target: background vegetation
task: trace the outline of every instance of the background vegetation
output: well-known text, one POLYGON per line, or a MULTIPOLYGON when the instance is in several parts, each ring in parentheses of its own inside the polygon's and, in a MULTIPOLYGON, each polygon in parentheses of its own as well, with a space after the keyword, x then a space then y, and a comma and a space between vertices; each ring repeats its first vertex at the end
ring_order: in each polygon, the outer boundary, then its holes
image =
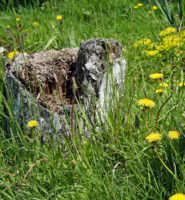
MULTIPOLYGON (((12 125, 11 135, 8 139, 2 127, 0 137, 0 171, 1 175, 0 184, 0 195, 2 199, 130 199, 152 199, 161 200, 168 199, 176 193, 185 193, 184 182, 185 171, 184 166, 185 137, 184 100, 184 49, 183 22, 178 15, 178 5, 171 1, 170 8, 175 21, 174 25, 176 32, 172 32, 160 37, 160 32, 165 30, 169 25, 159 8, 153 8, 154 4, 145 4, 138 6, 139 1, 95 0, 67 0, 61 1, 54 0, 42 2, 35 1, 31 4, 2 4, 4 9, 0 14, 0 43, 6 50, 2 56, 0 66, 1 78, 0 89, 2 93, 4 79, 3 75, 4 65, 10 52, 16 50, 30 54, 41 50, 54 48, 60 50, 66 47, 79 47, 80 41, 98 37, 107 38, 113 38, 119 40, 124 45, 123 56, 127 62, 127 67, 125 81, 125 87, 120 95, 122 99, 114 105, 109 104, 111 109, 107 111, 107 118, 103 125, 99 122, 92 128, 84 112, 83 117, 91 132, 91 138, 87 140, 78 137, 84 131, 79 127, 73 142, 64 137, 62 146, 57 140, 49 139, 50 143, 45 142, 42 146, 39 137, 34 140, 34 136, 48 133, 39 133, 37 126, 29 129, 35 134, 29 140, 28 133, 20 131, 15 132, 13 128, 17 121, 11 114, 12 125), (145 98, 155 101, 155 107, 139 106, 138 101, 145 98), (152 133, 161 133, 161 139, 157 138, 155 142, 150 142, 145 138, 152 133), (164 74, 162 78, 152 79, 148 76, 154 73, 164 74), (169 138, 169 131, 178 131, 177 139, 169 138), (64 19, 62 27, 60 21, 56 19, 56 15, 62 15, 64 19), (164 82, 168 84, 167 88, 158 85, 164 82), (162 50, 158 49, 163 47, 166 39, 168 45, 162 50), (157 89, 162 89, 167 92, 156 93, 157 89), (149 45, 145 43, 145 39, 150 39, 149 45), (147 56, 149 50, 153 55, 147 56), (173 39, 166 38, 169 34, 173 39), (178 36, 179 40, 175 40, 178 36)), ((1 108, 2 120, 6 117, 1 108)), ((76 118, 81 117, 75 112, 76 118)), ((1 93, 1 103, 3 98, 1 93)), ((8 106, 4 100, 5 105, 8 106)))

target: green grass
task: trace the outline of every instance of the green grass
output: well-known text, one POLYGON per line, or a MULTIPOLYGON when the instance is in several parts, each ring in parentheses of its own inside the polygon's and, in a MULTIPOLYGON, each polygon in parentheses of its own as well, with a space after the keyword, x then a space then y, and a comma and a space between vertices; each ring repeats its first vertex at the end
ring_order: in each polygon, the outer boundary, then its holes
MULTIPOLYGON (((6 199, 98 199, 157 200, 169 199, 173 195, 177 193, 185 193, 184 181, 185 139, 185 117, 181 114, 185 111, 184 98, 185 87, 179 87, 179 83, 184 82, 184 46, 180 49, 182 53, 180 57, 174 47, 169 51, 164 50, 161 57, 148 57, 141 52, 148 49, 142 44, 140 49, 134 49, 133 42, 149 37, 154 44, 154 50, 162 40, 159 36, 160 31, 164 30, 168 25, 159 9, 154 11, 150 5, 144 5, 135 10, 133 6, 137 5, 138 1, 88 0, 75 1, 71 0, 47 2, 39 8, 36 2, 33 6, 9 8, 0 13, 0 38, 7 38, 5 46, 10 53, 13 49, 30 53, 37 52, 45 48, 49 49, 54 47, 60 50, 67 47, 79 46, 81 40, 99 37, 118 39, 124 46, 123 56, 127 62, 125 82, 125 91, 120 92, 120 96, 124 94, 124 98, 115 104, 110 104, 111 109, 107 111, 107 118, 104 123, 97 122, 95 127, 91 127, 84 112, 83 118, 91 132, 91 139, 77 137, 83 132, 77 119, 77 129, 73 143, 63 136, 63 145, 49 137, 50 143, 45 141, 42 146, 39 137, 33 141, 24 137, 29 134, 20 130, 15 118, 11 114, 10 119, 11 134, 9 138, 1 127, 0 146, 2 150, 0 154, 0 198, 6 199), (156 89, 159 89, 159 84, 162 80, 153 80, 149 77, 150 73, 164 73, 163 81, 168 83, 167 93, 154 95, 156 89), (155 101, 155 107, 142 110, 137 101, 146 97, 155 101), (156 142, 149 143, 145 138, 151 133, 162 133, 162 139, 156 142), (180 134, 179 140, 171 140, 168 136, 168 131, 177 130, 180 134), (61 28, 60 22, 56 20, 56 15, 63 15, 64 23, 61 28), (8 24, 14 35, 9 37, 5 30, 8 24), (20 32, 12 27, 17 24, 21 24, 24 30, 20 32), (13 39, 15 35, 20 41, 20 48, 17 40, 13 39), (38 26, 32 26, 33 22, 39 22, 38 26), (20 22, 16 22, 16 18, 20 18, 20 22), (22 39, 23 32, 27 35, 22 39), (14 126, 18 127, 15 132, 14 126), (74 159, 76 164, 71 163, 74 159)), ((6 60, 5 54, 0 65, 1 71, 6 60)), ((33 128, 35 136, 41 134, 37 129, 33 128)), ((177 8, 172 4, 172 8, 175 14, 177 8)), ((1 89, 3 84, 3 74, 1 74, 1 89)), ((75 115, 78 120, 80 116, 76 111, 75 115)), ((5 103, 7 108, 11 106, 5 103)))

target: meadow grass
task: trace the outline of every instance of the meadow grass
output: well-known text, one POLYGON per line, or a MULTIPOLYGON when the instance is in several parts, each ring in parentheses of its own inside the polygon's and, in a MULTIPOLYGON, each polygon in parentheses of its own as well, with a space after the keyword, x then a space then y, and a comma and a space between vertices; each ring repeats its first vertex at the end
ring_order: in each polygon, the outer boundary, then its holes
MULTIPOLYGON (((166 43, 164 38, 159 33, 169 26, 159 9, 153 10, 150 4, 134 8, 140 2, 136 1, 128 2, 129 1, 97 0, 92 1, 82 0, 78 1, 66 0, 64 1, 53 1, 40 5, 36 2, 31 6, 13 8, 9 7, 0 13, 0 38, 6 38, 7 54, 15 49, 30 54, 45 49, 56 48, 60 50, 66 47, 79 46, 81 39, 85 40, 98 37, 118 39, 123 45, 123 56, 127 62, 125 81, 123 91, 119 94, 123 98, 113 105, 110 101, 110 108, 107 112, 107 117, 102 124, 99 120, 92 128, 83 110, 83 119, 91 133, 90 140, 79 136, 84 134, 79 122, 80 115, 75 111, 77 128, 73 143, 64 136, 62 145, 57 139, 47 138, 49 142, 40 143, 40 138, 28 138, 28 133, 18 128, 15 133, 14 125, 19 126, 13 114, 10 117, 11 134, 8 138, 6 133, 1 127, 0 142, 0 171, 1 175, 0 186, 0 195, 2 199, 125 199, 129 200, 140 199, 152 199, 161 200, 168 199, 176 193, 185 193, 184 180, 184 153, 185 135, 184 131, 185 121, 183 114, 185 110, 184 105, 184 93, 185 87, 178 84, 184 83, 184 54, 183 37, 180 46, 175 38, 179 36, 178 32, 169 32, 173 38, 166 43), (138 105, 138 101, 147 98, 155 102, 155 106, 150 102, 145 101, 145 106, 138 105), (162 78, 154 79, 149 76, 156 73, 163 74, 162 78), (63 25, 56 19, 56 15, 62 15, 64 19, 63 25), (9 35, 4 31, 9 25, 13 35, 9 35), (22 31, 12 27, 21 24, 22 31), (163 89, 167 92, 156 93, 157 89, 163 89), (159 46, 164 49, 156 53, 155 51, 159 46), (167 83, 168 87, 161 87, 160 83, 167 83), (174 131, 173 136, 169 137, 169 131, 174 131), (146 139, 150 134, 151 143, 146 139), (151 136, 152 133, 162 134, 151 136), (142 38, 151 39, 146 41, 142 38), (15 20, 20 17, 20 21, 15 20), (36 26, 32 24, 38 22, 36 26)), ((36 136, 48 133, 39 133, 37 126, 29 129, 36 136)), ((1 70, 3 71, 6 60, 6 54, 1 60, 1 70)), ((171 8, 176 14, 176 5, 172 3, 171 8)), ((4 101, 6 107, 10 108, 11 102, 4 101)), ((4 78, 1 72, 1 92, 4 78)), ((116 85, 112 88, 116 92, 116 85)), ((179 33, 183 34, 183 30, 179 33)))

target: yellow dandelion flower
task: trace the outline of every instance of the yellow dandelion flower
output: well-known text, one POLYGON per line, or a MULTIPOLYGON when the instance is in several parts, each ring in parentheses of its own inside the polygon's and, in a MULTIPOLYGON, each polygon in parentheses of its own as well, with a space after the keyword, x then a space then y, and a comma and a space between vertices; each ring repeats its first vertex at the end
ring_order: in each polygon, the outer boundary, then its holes
POLYGON ((57 15, 56 18, 57 20, 61 20, 62 18, 62 16, 61 15, 57 15))
POLYGON ((152 133, 146 137, 146 141, 147 140, 150 142, 152 142, 162 139, 162 134, 156 133, 152 133))
POLYGON ((164 93, 162 92, 167 93, 167 91, 162 89, 158 89, 157 91, 156 89, 156 93, 164 93))
POLYGON ((183 82, 178 85, 181 87, 184 85, 185 87, 185 82, 184 84, 183 82))
POLYGON ((152 6, 153 10, 157 10, 157 6, 153 6, 153 8, 152 6))
POLYGON ((20 20, 20 18, 16 18, 16 21, 19 22, 20 20))
POLYGON ((141 3, 139 3, 138 6, 143 6, 143 4, 141 3))
POLYGON ((124 51, 124 48, 122 48, 122 51, 124 51))
POLYGON ((148 13, 151 13, 151 11, 148 11, 148 13))
POLYGON ((27 32, 29 32, 28 28, 26 31, 27 32))
POLYGON ((0 149, 0 154, 2 151, 2 149, 0 149))
POLYGON ((168 137, 169 135, 170 139, 178 139, 180 135, 178 131, 169 131, 168 137))
POLYGON ((32 24, 33 26, 37 26, 39 22, 33 22, 32 24))
POLYGON ((153 73, 155 74, 151 74, 149 77, 153 79, 158 79, 163 77, 165 75, 158 73, 153 73))
POLYGON ((10 52, 8 55, 9 60, 10 59, 14 58, 15 54, 20 54, 20 52, 16 51, 12 51, 14 52, 10 52))
POLYGON ((169 200, 185 200, 185 195, 181 193, 178 193, 169 198, 169 200))
POLYGON ((35 120, 30 120, 32 121, 28 122, 27 126, 32 128, 33 127, 37 125, 39 123, 35 120))
POLYGON ((145 98, 143 99, 142 99, 138 101, 138 105, 141 105, 145 107, 154 107, 155 105, 155 104, 152 100, 145 98))
POLYGON ((134 6, 134 9, 137 9, 138 7, 139 6, 134 6))
POLYGON ((159 85, 163 87, 168 87, 168 84, 166 83, 160 83, 159 85))
POLYGON ((10 25, 7 25, 7 28, 10 28, 10 25))

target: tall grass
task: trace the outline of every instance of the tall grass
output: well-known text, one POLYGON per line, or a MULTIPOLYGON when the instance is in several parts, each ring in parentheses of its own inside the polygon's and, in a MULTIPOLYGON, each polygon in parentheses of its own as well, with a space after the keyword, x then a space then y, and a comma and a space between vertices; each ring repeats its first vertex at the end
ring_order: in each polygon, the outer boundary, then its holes
MULTIPOLYGON (((141 52, 146 49, 145 45, 141 45, 140 49, 133 48, 133 43, 143 38, 150 38, 157 46, 162 39, 158 35, 167 25, 159 10, 153 10, 150 4, 134 9, 133 6, 137 5, 138 1, 89 1, 84 0, 78 1, 67 0, 65 1, 55 1, 47 2, 39 8, 35 1, 35 6, 19 7, 14 10, 10 8, 1 12, 0 17, 1 24, 0 29, 1 37, 9 37, 3 32, 7 25, 13 26, 17 23, 23 25, 24 30, 30 30, 26 34, 21 51, 30 53, 55 47, 59 50, 65 47, 71 47, 74 43, 79 46, 81 39, 86 39, 98 37, 113 38, 118 39, 124 45, 123 56, 127 61, 127 65, 123 91, 119 93, 122 98, 118 101, 116 95, 112 97, 116 103, 110 105, 110 109, 106 110, 107 116, 102 123, 99 119, 94 126, 91 125, 85 112, 79 103, 81 114, 74 109, 75 122, 76 126, 73 142, 62 135, 62 145, 58 140, 48 136, 48 140, 41 144, 41 134, 36 127, 31 129, 34 135, 25 130, 21 130, 16 119, 11 111, 12 101, 3 101, 10 114, 10 134, 8 138, 4 128, 1 128, 0 141, 0 171, 1 175, 0 186, 0 195, 2 199, 129 199, 158 199, 162 200, 170 198, 174 193, 185 193, 184 182, 184 115, 184 88, 178 85, 184 81, 183 52, 179 58, 173 51, 164 54, 160 57, 148 57, 141 52), (137 101, 146 97, 155 101, 155 108, 141 109, 137 101), (151 143, 146 140, 147 136, 153 132, 162 134, 162 139, 151 143), (161 95, 155 92, 164 81, 168 83, 167 93, 161 95), (82 118, 91 134, 89 139, 82 137, 85 131, 79 123, 82 118), (179 139, 173 140, 169 138, 168 131, 177 130, 180 134, 179 139), (165 74, 163 79, 153 80, 148 76, 156 72, 165 74), (58 14, 63 16, 64 22, 63 26, 55 19, 58 14), (39 22, 38 26, 32 26, 33 22, 39 22), (16 22, 18 16, 20 21, 16 22)), ((2 71, 4 62, 1 58, 1 65, 2 71)), ((114 93, 117 87, 113 87, 114 93)), ((10 41, 14 39, 10 36, 10 41)))

